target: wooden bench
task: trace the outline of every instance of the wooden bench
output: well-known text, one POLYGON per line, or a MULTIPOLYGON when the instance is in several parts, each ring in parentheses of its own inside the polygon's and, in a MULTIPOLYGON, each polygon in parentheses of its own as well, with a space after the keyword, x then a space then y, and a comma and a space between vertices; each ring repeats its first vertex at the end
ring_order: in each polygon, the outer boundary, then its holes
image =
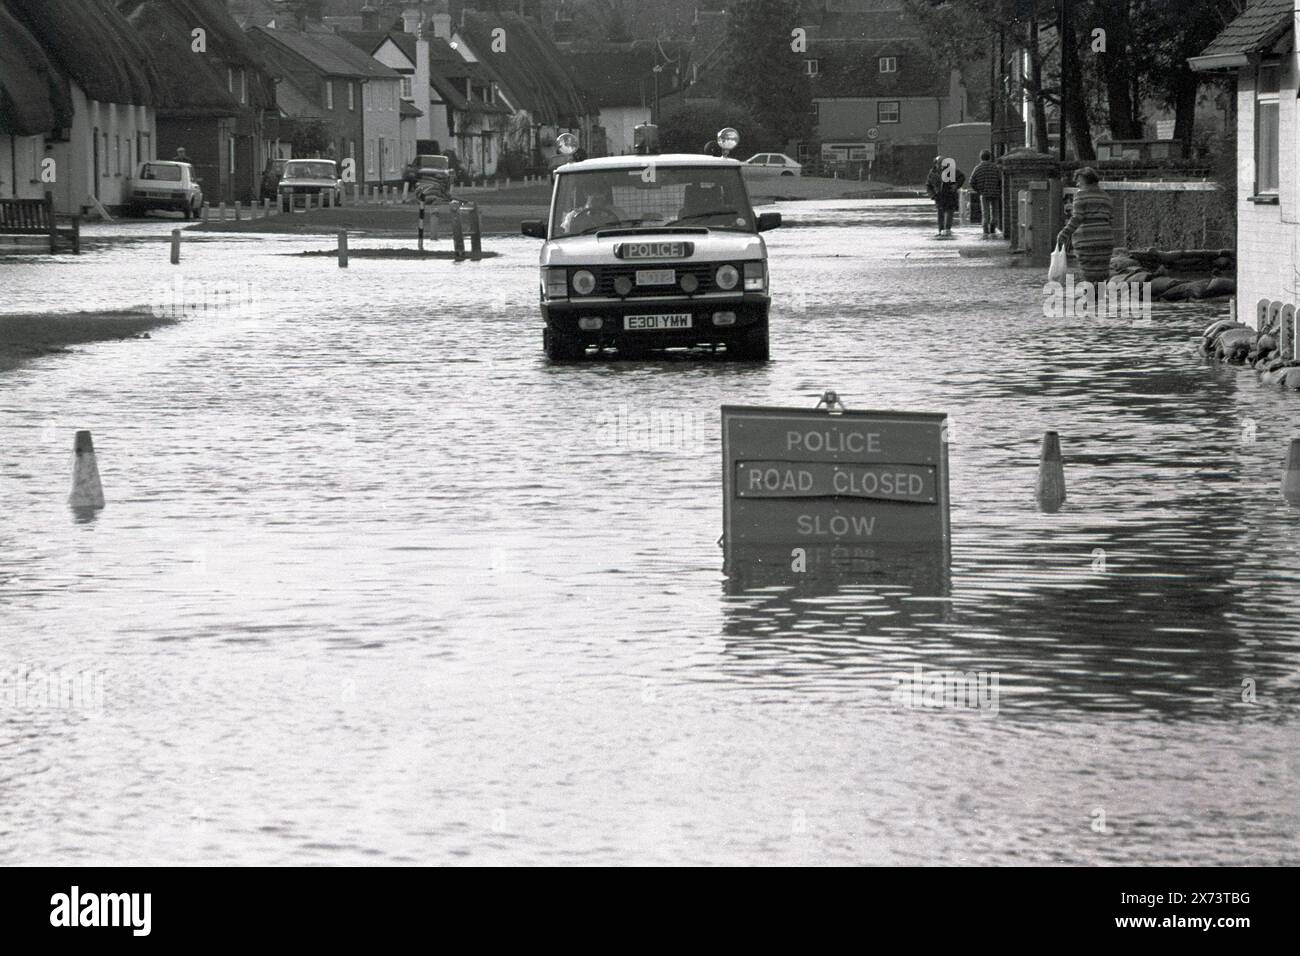
POLYGON ((69 225, 60 226, 54 208, 52 193, 47 192, 44 199, 0 199, 0 235, 31 235, 49 237, 51 255, 57 253, 59 241, 67 240, 74 254, 80 254, 80 216, 71 216, 69 225))

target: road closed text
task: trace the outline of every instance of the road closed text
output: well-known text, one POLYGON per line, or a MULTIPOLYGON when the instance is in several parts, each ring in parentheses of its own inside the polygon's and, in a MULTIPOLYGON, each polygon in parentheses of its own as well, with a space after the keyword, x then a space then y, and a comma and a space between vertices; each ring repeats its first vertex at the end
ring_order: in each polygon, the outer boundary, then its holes
POLYGON ((843 465, 816 462, 800 463, 769 461, 738 462, 737 493, 741 498, 853 497, 932 504, 936 502, 935 468, 925 466, 899 465, 843 465))

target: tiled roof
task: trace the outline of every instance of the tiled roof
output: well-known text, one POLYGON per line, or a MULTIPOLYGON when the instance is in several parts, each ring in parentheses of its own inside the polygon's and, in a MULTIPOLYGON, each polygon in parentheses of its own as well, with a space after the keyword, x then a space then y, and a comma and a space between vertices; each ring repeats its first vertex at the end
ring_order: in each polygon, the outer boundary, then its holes
POLYGON ((659 76, 659 91, 661 98, 678 86, 678 65, 684 61, 681 50, 665 43, 662 54, 655 42, 639 41, 633 43, 609 43, 571 50, 564 55, 566 63, 579 89, 591 104, 597 106, 646 106, 654 95, 654 65, 662 63, 663 69, 659 76))
POLYGON ((950 87, 950 75, 935 59, 927 47, 915 41, 899 40, 870 40, 866 41, 810 41, 807 56, 818 61, 819 73, 812 78, 812 97, 819 98, 935 97, 948 95, 950 87), (883 57, 895 57, 897 62, 897 72, 880 73, 879 60, 883 57))
POLYGON ((1255 0, 1246 10, 1227 25, 1223 30, 1199 56, 1208 57, 1257 53, 1269 48, 1290 28, 1295 12, 1292 0, 1255 0))
POLYGON ((262 34, 304 59, 325 75, 381 79, 396 79, 399 75, 360 50, 347 40, 338 35, 317 33, 306 34, 294 31, 255 27, 253 32, 262 34))

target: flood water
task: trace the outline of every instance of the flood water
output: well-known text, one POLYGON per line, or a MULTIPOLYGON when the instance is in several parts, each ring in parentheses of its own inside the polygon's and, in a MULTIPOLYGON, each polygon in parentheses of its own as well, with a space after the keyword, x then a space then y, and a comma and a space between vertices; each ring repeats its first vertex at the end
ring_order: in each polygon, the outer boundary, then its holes
MULTIPOLYGON (((535 241, 512 237, 485 240, 501 257, 469 264, 289 256, 332 244, 318 237, 187 237, 182 267, 167 265, 167 223, 95 228, 81 258, 13 257, 0 262, 0 312, 149 307, 160 282, 242 281, 258 300, 255 314, 199 314, 142 339, 77 347, 0 376, 0 665, 11 691, 0 699, 0 863, 1296 863, 1300 820, 1300 515, 1279 497, 1282 458, 1300 419, 1300 395, 1257 386, 1254 372, 1209 366, 1190 341, 1226 304, 1157 306, 1151 319, 1044 319, 1040 272, 957 255, 957 243, 933 243, 930 207, 905 201, 786 204, 787 225, 770 236, 774 359, 766 367, 697 359, 550 365, 541 353, 535 241), (850 407, 945 411, 951 415, 952 564, 937 586, 903 581, 736 585, 722 575, 720 404, 812 406, 829 387, 850 407), (895 688, 917 669, 995 675, 996 708, 908 707, 895 688), (97 706, 43 706, 11 690, 23 672, 99 675, 97 706), (92 429, 108 506, 92 517, 68 510, 73 433, 92 429), (1060 430, 1070 499, 1058 514, 1041 513, 1034 498, 1039 439, 1060 430)), ((396 243, 353 236, 352 248, 396 243)))

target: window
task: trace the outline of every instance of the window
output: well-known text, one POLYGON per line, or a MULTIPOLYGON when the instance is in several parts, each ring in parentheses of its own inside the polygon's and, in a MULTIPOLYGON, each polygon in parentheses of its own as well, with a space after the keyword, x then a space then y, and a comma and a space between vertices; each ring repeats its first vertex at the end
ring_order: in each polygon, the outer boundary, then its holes
POLYGON ((810 76, 814 76, 819 74, 819 61, 816 59, 806 59, 803 61, 804 65, 804 73, 810 76))
POLYGON ((101 170, 104 177, 110 176, 109 150, 108 149, 109 141, 107 132, 102 132, 102 155, 101 170))
POLYGON ((877 110, 878 111, 877 120, 878 124, 895 123, 900 122, 900 105, 899 101, 882 101, 878 103, 877 110))
MULTIPOLYGON (((347 84, 347 91, 348 111, 355 111, 356 107, 355 96, 355 84, 349 81, 347 84)), ((369 87, 367 87, 365 92, 369 93, 369 87)))
POLYGON ((413 82, 412 78, 408 76, 404 76, 401 81, 401 96, 405 99, 413 99, 413 82))
POLYGON ((121 135, 115 135, 115 173, 118 177, 122 175, 122 148, 121 135))
POLYGON ((235 93, 235 86, 234 71, 233 67, 227 67, 227 84, 228 92, 235 93))
POLYGON ((814 121, 815 122, 819 121, 820 115, 820 106, 819 102, 814 100, 812 103, 811 111, 814 121))
POLYGON ((239 99, 241 104, 247 104, 248 98, 248 92, 247 71, 241 67, 240 72, 240 95, 239 99))
POLYGON ((881 57, 879 60, 879 73, 897 73, 897 57, 881 57))
POLYGON ((1280 66, 1275 63, 1265 63, 1258 68, 1256 90, 1256 172, 1255 195, 1277 194, 1279 186, 1279 80, 1280 66))
POLYGON ((334 110, 334 89, 332 80, 324 80, 325 104, 326 110, 334 110))

